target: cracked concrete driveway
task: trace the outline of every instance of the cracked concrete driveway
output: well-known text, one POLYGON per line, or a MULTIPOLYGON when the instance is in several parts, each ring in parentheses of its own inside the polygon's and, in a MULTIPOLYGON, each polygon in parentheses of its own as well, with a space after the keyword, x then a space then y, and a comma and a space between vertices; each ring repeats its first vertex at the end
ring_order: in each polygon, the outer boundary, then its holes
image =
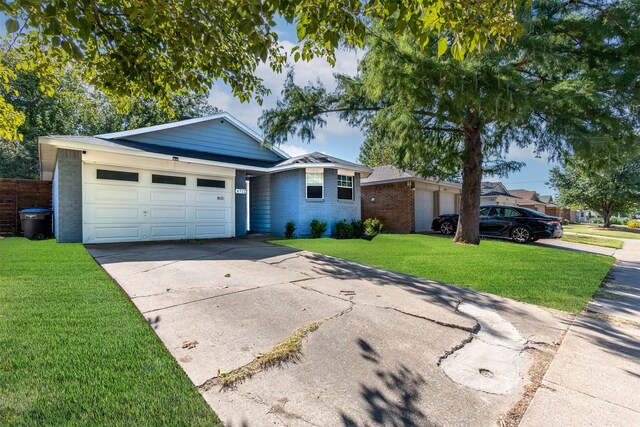
POLYGON ((495 425, 522 398, 536 352, 553 347, 562 337, 572 317, 565 314, 480 293, 312 253, 302 252, 256 240, 231 240, 88 246, 90 253, 121 286, 227 426, 295 425, 495 425), (232 388, 211 387, 220 372, 227 373, 244 366, 274 347, 298 328, 320 320, 323 324, 305 339, 300 356, 294 360, 260 372, 232 388))

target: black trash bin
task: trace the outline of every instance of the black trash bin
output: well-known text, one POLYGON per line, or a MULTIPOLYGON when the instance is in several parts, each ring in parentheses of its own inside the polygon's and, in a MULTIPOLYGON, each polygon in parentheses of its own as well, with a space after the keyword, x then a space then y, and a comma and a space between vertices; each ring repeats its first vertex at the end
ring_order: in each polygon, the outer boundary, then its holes
POLYGON ((51 216, 52 212, 51 209, 39 208, 30 208, 28 209, 24 209, 20 211, 21 228, 25 237, 31 240, 41 240, 50 235, 51 227, 51 216))

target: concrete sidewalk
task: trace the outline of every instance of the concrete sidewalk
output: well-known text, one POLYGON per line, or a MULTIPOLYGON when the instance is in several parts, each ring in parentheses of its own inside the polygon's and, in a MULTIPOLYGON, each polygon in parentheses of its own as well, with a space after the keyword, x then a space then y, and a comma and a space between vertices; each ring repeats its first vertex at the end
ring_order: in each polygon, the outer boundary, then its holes
POLYGON ((623 249, 617 250, 613 254, 618 261, 613 267, 603 289, 589 304, 583 313, 578 315, 566 335, 542 383, 521 422, 520 426, 549 426, 553 425, 572 426, 636 426, 640 424, 640 241, 627 239, 623 249))

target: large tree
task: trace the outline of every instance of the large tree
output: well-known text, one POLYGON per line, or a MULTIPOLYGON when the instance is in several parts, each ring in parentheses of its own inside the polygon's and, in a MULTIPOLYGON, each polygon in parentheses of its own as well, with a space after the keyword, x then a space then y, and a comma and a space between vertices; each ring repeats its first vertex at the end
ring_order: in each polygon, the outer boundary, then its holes
MULTIPOLYGON (((40 89, 41 81, 35 72, 15 70, 16 77, 9 86, 10 90, 3 93, 17 111, 24 115, 25 120, 18 130, 23 135, 23 139, 8 139, 0 138, 0 177, 13 178, 37 178, 39 174, 37 140, 38 136, 59 134, 78 135, 93 135, 164 123, 171 120, 166 111, 153 100, 144 98, 130 98, 128 109, 120 112, 115 103, 103 93, 86 84, 75 74, 70 72, 59 78, 60 82, 48 95, 40 89)), ((201 95, 175 95, 171 101, 171 107, 178 117, 187 116, 198 117, 218 112, 216 108, 208 104, 207 99, 201 95)))
MULTIPOLYGON (((444 43, 450 46, 455 56, 461 59, 469 52, 477 52, 489 44, 500 45, 514 40, 522 31, 515 15, 525 0, 367 0, 215 0, 71 0, 65 1, 1 0, 0 11, 10 18, 6 22, 8 41, 1 51, 6 55, 17 49, 25 60, 21 66, 37 71, 41 77, 51 80, 42 87, 48 91, 56 86, 56 68, 70 62, 83 71, 84 79, 114 99, 135 96, 154 98, 170 112, 172 96, 193 93, 206 94, 215 80, 220 79, 229 84, 238 98, 247 100, 254 96, 258 99, 268 91, 254 72, 259 63, 268 62, 275 71, 281 70, 289 53, 296 59, 306 60, 319 55, 335 61, 335 49, 342 45, 361 46, 366 36, 367 21, 384 23, 393 18, 396 33, 410 31, 423 46, 445 34, 444 43), (290 52, 285 51, 278 41, 276 19, 280 16, 296 25, 300 45, 290 52)), ((13 137, 24 117, 0 97, 0 137, 13 137)), ((9 70, 0 68, 0 84, 15 76, 9 70)))
POLYGON ((316 128, 325 125, 325 115, 334 113, 351 124, 362 128, 366 137, 364 148, 378 158, 388 159, 390 155, 397 166, 416 169, 424 175, 446 178, 462 176, 462 200, 455 242, 479 244, 480 185, 483 172, 488 166, 492 173, 506 173, 521 165, 503 161, 511 146, 530 147, 535 153, 545 152, 554 160, 572 152, 603 161, 620 154, 625 144, 636 144, 638 139, 634 131, 640 124, 636 110, 640 96, 638 81, 640 29, 636 22, 640 12, 640 4, 633 0, 614 2, 603 0, 570 2, 541 0, 534 2, 530 13, 523 17, 525 33, 516 44, 486 51, 458 62, 437 45, 424 50, 411 32, 398 37, 385 26, 372 26, 366 53, 355 76, 338 75, 336 91, 329 92, 321 85, 298 86, 289 77, 276 108, 265 112, 261 120, 267 140, 280 143, 293 136, 310 141, 316 128))
POLYGON ((586 166, 578 159, 570 159, 562 168, 556 167, 552 169, 549 184, 559 191, 559 203, 578 208, 584 208, 598 212, 603 218, 605 227, 609 227, 611 216, 617 213, 627 214, 640 208, 640 157, 636 157, 624 161, 613 163, 605 167, 596 169, 586 166))

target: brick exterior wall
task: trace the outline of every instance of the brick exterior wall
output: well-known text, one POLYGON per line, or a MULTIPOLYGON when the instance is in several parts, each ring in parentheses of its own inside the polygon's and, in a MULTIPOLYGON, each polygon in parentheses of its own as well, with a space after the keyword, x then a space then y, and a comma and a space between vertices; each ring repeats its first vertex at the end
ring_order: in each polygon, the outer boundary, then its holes
POLYGON ((60 149, 57 154, 56 168, 54 174, 54 189, 53 194, 54 216, 54 233, 59 243, 71 243, 82 242, 82 228, 83 224, 82 211, 82 155, 80 151, 60 149))
POLYGON ((361 186, 362 197, 362 218, 377 218, 383 222, 383 231, 395 233, 411 233, 415 232, 415 208, 414 193, 410 186, 405 182, 393 183, 361 186))

